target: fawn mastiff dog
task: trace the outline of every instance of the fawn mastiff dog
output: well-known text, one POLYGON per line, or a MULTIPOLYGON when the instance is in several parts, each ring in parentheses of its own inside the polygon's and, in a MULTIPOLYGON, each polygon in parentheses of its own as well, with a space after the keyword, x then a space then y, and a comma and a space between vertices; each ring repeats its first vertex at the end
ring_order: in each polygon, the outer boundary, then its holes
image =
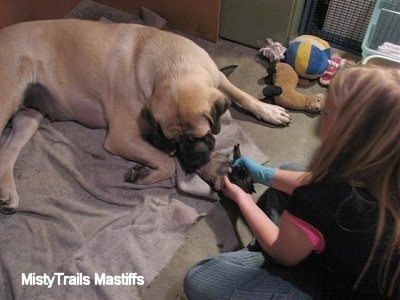
POLYGON ((37 129, 45 116, 55 121, 73 120, 87 127, 107 129, 104 146, 107 151, 144 165, 146 171, 135 179, 139 184, 149 184, 174 176, 176 155, 186 172, 193 172, 208 164, 214 147, 214 135, 220 131, 219 119, 233 100, 260 119, 276 125, 287 125, 291 119, 284 109, 278 106, 263 103, 231 84, 204 50, 188 39, 172 33, 149 27, 132 24, 107 24, 93 21, 75 20, 50 20, 16 24, 0 30, 0 133, 11 121, 11 132, 3 137, 0 147, 0 206, 3 213, 15 212, 18 204, 18 196, 13 175, 13 169, 19 153, 37 129))

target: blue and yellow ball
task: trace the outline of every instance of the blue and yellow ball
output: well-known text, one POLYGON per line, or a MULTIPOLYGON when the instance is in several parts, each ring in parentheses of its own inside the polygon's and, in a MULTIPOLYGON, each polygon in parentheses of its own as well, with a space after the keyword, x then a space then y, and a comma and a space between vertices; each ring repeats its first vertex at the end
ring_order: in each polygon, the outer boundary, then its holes
POLYGON ((311 35, 301 35, 292 40, 287 50, 286 57, 287 63, 291 65, 299 76, 308 79, 315 79, 319 78, 328 66, 328 64, 331 54, 330 46, 328 42, 318 37, 311 35))

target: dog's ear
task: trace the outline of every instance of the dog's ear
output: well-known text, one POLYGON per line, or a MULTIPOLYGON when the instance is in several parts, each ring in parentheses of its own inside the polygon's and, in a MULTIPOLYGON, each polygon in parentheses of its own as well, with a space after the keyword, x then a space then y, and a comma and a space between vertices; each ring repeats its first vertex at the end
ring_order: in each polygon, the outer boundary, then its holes
POLYGON ((141 119, 139 123, 139 128, 142 135, 149 143, 162 150, 166 152, 173 153, 176 149, 176 143, 174 139, 169 139, 165 136, 163 131, 159 123, 155 119, 151 111, 145 106, 142 110, 140 115, 141 119))
POLYGON ((177 139, 182 133, 182 129, 181 125, 179 121, 179 115, 178 111, 177 106, 174 102, 174 97, 170 94, 171 88, 169 85, 160 85, 154 92, 152 96, 148 99, 145 108, 147 112, 147 121, 153 124, 152 129, 154 129, 156 124, 159 131, 163 133, 164 137, 167 139, 177 139))
POLYGON ((220 132, 221 128, 221 124, 220 119, 223 113, 227 110, 229 106, 229 102, 227 100, 224 96, 220 97, 216 99, 210 110, 209 116, 205 116, 208 118, 210 125, 211 131, 213 134, 217 134, 220 132))

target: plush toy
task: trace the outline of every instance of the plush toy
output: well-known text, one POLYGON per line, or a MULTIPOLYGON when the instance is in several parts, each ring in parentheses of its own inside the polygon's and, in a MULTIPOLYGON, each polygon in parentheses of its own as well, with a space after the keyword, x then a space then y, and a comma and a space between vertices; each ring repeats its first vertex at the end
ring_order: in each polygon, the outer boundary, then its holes
POLYGON ((311 35, 301 35, 292 40, 289 45, 286 54, 286 62, 291 65, 300 77, 313 80, 319 78, 323 72, 327 69, 331 53, 329 43, 322 39, 311 35))
POLYGON ((272 98, 275 103, 276 104, 288 109, 299 110, 304 110, 310 113, 319 113, 324 108, 325 98, 323 94, 308 94, 302 93, 296 90, 299 78, 293 67, 286 63, 279 62, 275 64, 271 64, 267 70, 269 75, 265 78, 265 82, 269 85, 264 88, 263 93, 266 98, 272 98))

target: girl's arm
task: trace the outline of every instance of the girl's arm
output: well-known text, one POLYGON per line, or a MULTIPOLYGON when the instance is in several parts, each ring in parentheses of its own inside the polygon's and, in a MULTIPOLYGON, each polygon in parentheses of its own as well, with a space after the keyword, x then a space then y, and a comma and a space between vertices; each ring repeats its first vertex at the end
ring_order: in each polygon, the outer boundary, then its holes
POLYGON ((272 178, 271 187, 283 192, 288 193, 286 194, 292 195, 295 188, 299 187, 300 185, 304 184, 304 182, 310 174, 310 172, 296 171, 276 169, 276 170, 272 178))
POLYGON ((225 196, 233 200, 239 207, 251 230, 266 253, 279 263, 289 266, 296 265, 313 252, 313 247, 305 232, 292 222, 285 211, 281 217, 279 227, 272 222, 268 217, 256 204, 253 200, 250 194, 248 194, 235 184, 231 183, 226 176, 224 182, 223 192, 225 196))

